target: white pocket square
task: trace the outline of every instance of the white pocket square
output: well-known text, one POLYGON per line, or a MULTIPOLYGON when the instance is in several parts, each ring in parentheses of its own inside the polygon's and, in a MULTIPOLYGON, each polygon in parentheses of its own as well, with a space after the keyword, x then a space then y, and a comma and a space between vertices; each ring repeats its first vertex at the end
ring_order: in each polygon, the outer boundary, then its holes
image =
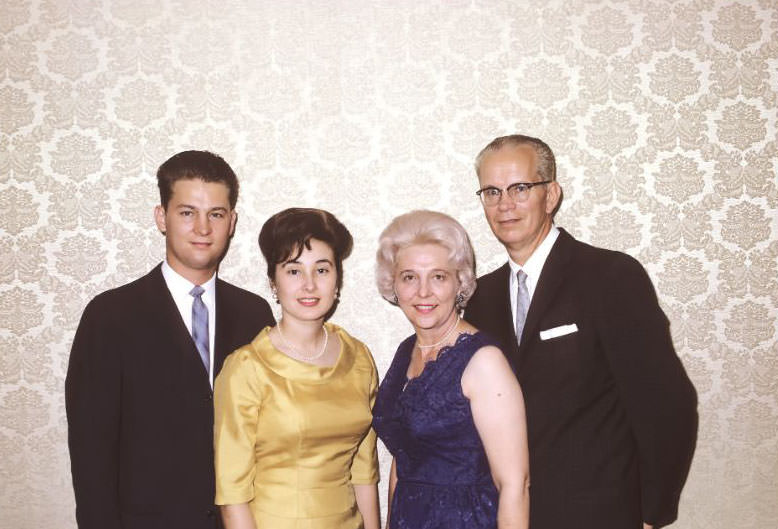
POLYGON ((540 332, 540 339, 545 341, 551 339, 570 334, 578 331, 578 327, 575 323, 560 326, 545 330, 540 332))

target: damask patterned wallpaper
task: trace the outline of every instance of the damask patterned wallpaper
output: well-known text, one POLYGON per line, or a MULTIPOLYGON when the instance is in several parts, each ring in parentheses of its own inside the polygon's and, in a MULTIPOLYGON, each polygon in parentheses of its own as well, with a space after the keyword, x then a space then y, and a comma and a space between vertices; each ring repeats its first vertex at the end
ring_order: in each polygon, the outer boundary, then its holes
POLYGON ((381 300, 373 284, 373 258, 378 234, 393 216, 417 207, 437 209, 455 215, 471 232, 482 274, 501 264, 506 257, 492 237, 474 193, 473 155, 494 136, 519 131, 544 138, 557 151, 565 199, 557 222, 582 240, 631 253, 646 265, 670 320, 676 347, 700 394, 699 444, 676 528, 778 528, 778 336, 778 192, 777 188, 778 8, 774 0, 450 1, 298 1, 4 0, 0 14, 0 483, 0 528, 75 528, 66 438, 63 385, 70 345, 82 309, 94 294, 142 275, 162 258, 163 241, 153 225, 156 167, 174 152, 193 147, 223 154, 243 179, 237 234, 221 272, 224 278, 267 296, 269 290, 255 239, 264 219, 286 206, 303 205, 329 208, 351 228, 357 245, 346 266, 343 300, 334 320, 369 344, 383 374, 399 341, 411 331, 400 312, 381 300))

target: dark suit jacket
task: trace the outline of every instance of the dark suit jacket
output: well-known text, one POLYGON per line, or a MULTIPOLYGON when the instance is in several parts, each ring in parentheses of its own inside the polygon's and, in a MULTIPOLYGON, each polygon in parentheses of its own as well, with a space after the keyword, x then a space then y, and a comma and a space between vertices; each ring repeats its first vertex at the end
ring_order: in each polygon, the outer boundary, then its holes
POLYGON ((675 521, 680 493, 686 479, 696 441, 697 424, 696 393, 672 346, 668 320, 659 306, 649 278, 638 261, 622 253, 599 249, 577 241, 562 229, 543 268, 527 316, 521 346, 517 346, 510 304, 508 264, 478 279, 477 291, 466 308, 465 319, 500 340, 521 384, 526 403, 530 458, 530 526, 534 529, 640 529, 643 520, 661 526, 675 521), (575 322, 579 331, 542 341, 539 332, 575 322))
MULTIPOLYGON (((160 265, 147 275, 131 283, 98 295, 85 309, 73 343, 66 382, 66 405, 69 429, 68 436, 79 529, 213 529, 221 527, 221 519, 214 505, 213 428, 212 393, 206 371, 161 273, 160 265)), ((217 279, 214 373, 218 373, 227 354, 252 340, 263 327, 275 321, 269 306, 261 297, 217 279)))

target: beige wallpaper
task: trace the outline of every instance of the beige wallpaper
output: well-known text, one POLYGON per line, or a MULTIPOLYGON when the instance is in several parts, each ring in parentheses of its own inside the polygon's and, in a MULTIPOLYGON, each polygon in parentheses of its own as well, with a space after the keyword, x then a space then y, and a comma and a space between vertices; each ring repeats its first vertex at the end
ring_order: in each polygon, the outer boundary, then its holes
POLYGON ((456 215, 471 232, 482 273, 506 259, 482 218, 471 163, 478 150, 494 136, 519 131, 545 138, 557 152, 566 197, 557 221, 580 239, 633 254, 647 266, 671 321, 676 347, 700 394, 701 423, 697 453, 682 503, 678 528, 778 528, 778 336, 778 155, 778 7, 774 0, 451 1, 272 1, 32 0, 2 0, 0 24, 0 528, 74 528, 62 386, 72 337, 83 307, 94 294, 141 275, 162 258, 163 240, 152 225, 156 166, 173 153, 186 148, 210 149, 226 157, 243 180, 237 234, 221 276, 261 294, 269 292, 255 238, 264 219, 281 208, 301 204, 331 209, 354 232, 357 248, 346 264, 344 299, 334 319, 371 346, 383 374, 399 341, 411 330, 398 311, 381 300, 373 284, 373 258, 378 234, 393 216, 416 207, 434 208, 456 215))

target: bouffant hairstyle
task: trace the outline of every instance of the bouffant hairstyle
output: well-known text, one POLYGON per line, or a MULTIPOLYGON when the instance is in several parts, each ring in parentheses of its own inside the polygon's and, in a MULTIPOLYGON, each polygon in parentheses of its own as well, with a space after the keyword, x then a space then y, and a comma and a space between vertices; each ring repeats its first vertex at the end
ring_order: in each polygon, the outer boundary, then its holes
POLYGON ((311 249, 311 239, 320 240, 332 248, 337 272, 337 289, 341 290, 343 279, 342 261, 350 255, 353 245, 353 239, 349 231, 334 215, 327 211, 313 208, 289 208, 275 214, 266 221, 261 229, 258 240, 261 251, 267 263, 267 274, 272 283, 275 279, 275 270, 277 264, 297 259, 305 249, 311 249))
POLYGON ((417 244, 436 244, 448 249, 449 261, 456 272, 460 285, 460 292, 463 299, 457 306, 462 309, 476 289, 475 258, 473 249, 467 233, 460 223, 448 215, 430 210, 416 210, 399 216, 392 220, 380 235, 376 259, 376 283, 382 297, 395 305, 394 280, 397 254, 399 250, 417 244))
POLYGON ((236 175, 227 162, 219 155, 206 151, 188 150, 174 155, 163 163, 157 170, 157 182, 160 194, 161 206, 166 209, 171 198, 173 185, 179 180, 199 179, 205 182, 214 183, 221 183, 227 186, 229 193, 229 201, 231 209, 235 208, 238 199, 239 189, 239 183, 236 175))

